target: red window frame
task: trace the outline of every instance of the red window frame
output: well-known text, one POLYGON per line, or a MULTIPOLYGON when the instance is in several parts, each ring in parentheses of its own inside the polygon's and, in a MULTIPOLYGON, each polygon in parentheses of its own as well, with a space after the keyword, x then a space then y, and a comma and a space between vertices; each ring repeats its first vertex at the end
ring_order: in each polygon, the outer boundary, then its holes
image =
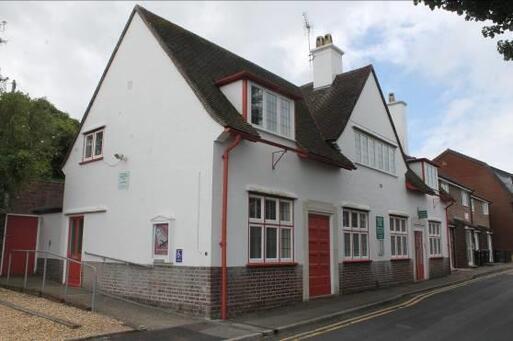
POLYGON ((83 144, 82 155, 80 164, 86 164, 92 162, 98 161, 103 159, 105 142, 105 125, 97 128, 87 131, 83 133, 83 144), (96 148, 97 136, 101 131, 102 135, 101 149, 100 154, 96 155, 96 148), (88 136, 92 136, 91 155, 90 157, 86 157, 86 153, 87 143, 88 136))
POLYGON ((248 237, 247 262, 248 266, 262 266, 285 265, 295 264, 294 242, 295 230, 294 207, 294 199, 289 198, 258 193, 250 193, 248 197, 248 237), (251 258, 251 227, 259 227, 261 230, 261 258, 251 258), (266 245, 267 230, 276 228, 276 258, 270 258, 266 257, 267 250, 266 245), (290 230, 290 257, 287 258, 281 257, 281 236, 282 230, 290 230), (266 219, 265 214, 265 210, 266 200, 277 202, 276 209, 276 219, 266 219), (250 218, 250 205, 252 197, 260 199, 260 218, 250 218), (287 202, 290 206, 289 212, 290 216, 290 221, 283 221, 281 218, 281 202, 287 202))

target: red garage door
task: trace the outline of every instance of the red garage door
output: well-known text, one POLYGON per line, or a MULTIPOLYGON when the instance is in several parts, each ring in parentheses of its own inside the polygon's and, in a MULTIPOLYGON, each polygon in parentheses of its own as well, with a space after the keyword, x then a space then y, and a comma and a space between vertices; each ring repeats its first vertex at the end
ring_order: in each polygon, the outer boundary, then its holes
MULTIPOLYGON (((7 275, 9 254, 13 250, 19 249, 28 250, 35 250, 36 246, 38 223, 38 218, 36 217, 29 216, 7 215, 6 230, 4 235, 5 241, 5 245, 3 253, 3 260, 2 275, 7 275)), ((23 275, 25 270, 25 253, 16 252, 12 253, 11 271, 11 275, 23 275)), ((35 253, 30 253, 28 268, 31 272, 34 268, 35 253)))
POLYGON ((308 224, 309 222, 309 293, 310 297, 327 295, 331 294, 330 258, 330 249, 329 216, 310 214, 308 224))

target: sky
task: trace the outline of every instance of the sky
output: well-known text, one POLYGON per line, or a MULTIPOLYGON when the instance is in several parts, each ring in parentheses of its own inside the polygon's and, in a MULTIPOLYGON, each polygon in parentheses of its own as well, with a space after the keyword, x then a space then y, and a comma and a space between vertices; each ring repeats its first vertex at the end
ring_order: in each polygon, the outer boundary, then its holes
MULTIPOLYGON (((345 51, 342 70, 346 71, 373 63, 384 94, 394 92, 397 99, 407 102, 409 151, 412 155, 433 158, 448 147, 513 173, 513 62, 505 62, 496 50, 496 41, 481 36, 482 23, 468 22, 456 14, 438 10, 432 11, 424 5, 416 6, 410 1, 388 2, 139 2, 143 7, 220 45, 299 85, 312 81, 312 72, 308 57, 308 41, 302 14, 307 13, 312 28, 311 41, 313 45, 316 36, 331 32, 335 44, 345 51)), ((61 110, 78 119, 82 116, 135 3, 130 2, 0 2, 0 21, 8 21, 0 37, 9 41, 0 46, 0 74, 17 80, 18 88, 34 97, 46 97, 61 110)))

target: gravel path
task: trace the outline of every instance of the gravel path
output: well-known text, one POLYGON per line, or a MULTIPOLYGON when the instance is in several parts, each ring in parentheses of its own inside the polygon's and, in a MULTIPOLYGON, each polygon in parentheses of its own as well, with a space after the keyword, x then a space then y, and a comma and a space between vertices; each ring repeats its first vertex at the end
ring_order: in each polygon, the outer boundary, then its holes
POLYGON ((28 340, 62 340, 131 330, 129 327, 125 326, 121 322, 106 316, 86 311, 42 298, 32 296, 0 288, 0 299, 35 311, 42 312, 63 319, 69 320, 81 325, 81 327, 76 329, 72 329, 43 318, 37 317, 0 305, 0 341, 8 341, 13 340, 17 341, 28 340))

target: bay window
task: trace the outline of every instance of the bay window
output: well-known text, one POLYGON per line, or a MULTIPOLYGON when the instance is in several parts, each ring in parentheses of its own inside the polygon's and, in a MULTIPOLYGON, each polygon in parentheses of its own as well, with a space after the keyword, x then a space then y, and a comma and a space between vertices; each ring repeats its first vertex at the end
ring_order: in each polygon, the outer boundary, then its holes
POLYGON ((441 224, 438 222, 429 222, 429 227, 428 231, 429 239, 429 246, 430 256, 433 257, 440 257, 442 256, 441 245, 441 224))
POLYGON ((249 263, 293 262, 293 203, 291 200, 282 198, 257 195, 250 195, 249 200, 249 263))
POLYGON ((368 212, 343 208, 343 219, 342 223, 343 227, 344 257, 347 260, 369 259, 369 254, 368 237, 369 233, 368 228, 368 212))
POLYGON ((396 147, 379 139, 361 131, 355 129, 355 152, 356 162, 377 169, 390 173, 395 174, 396 170, 396 164, 395 157, 396 147))
POLYGON ((408 236, 407 217, 390 216, 390 227, 391 249, 391 254, 392 258, 404 258, 408 257, 408 236))
POLYGON ((270 91, 266 90, 259 86, 252 84, 250 88, 251 109, 250 112, 251 116, 250 121, 253 124, 267 131, 289 138, 293 138, 293 125, 294 119, 292 109, 291 100, 290 100, 270 91))

